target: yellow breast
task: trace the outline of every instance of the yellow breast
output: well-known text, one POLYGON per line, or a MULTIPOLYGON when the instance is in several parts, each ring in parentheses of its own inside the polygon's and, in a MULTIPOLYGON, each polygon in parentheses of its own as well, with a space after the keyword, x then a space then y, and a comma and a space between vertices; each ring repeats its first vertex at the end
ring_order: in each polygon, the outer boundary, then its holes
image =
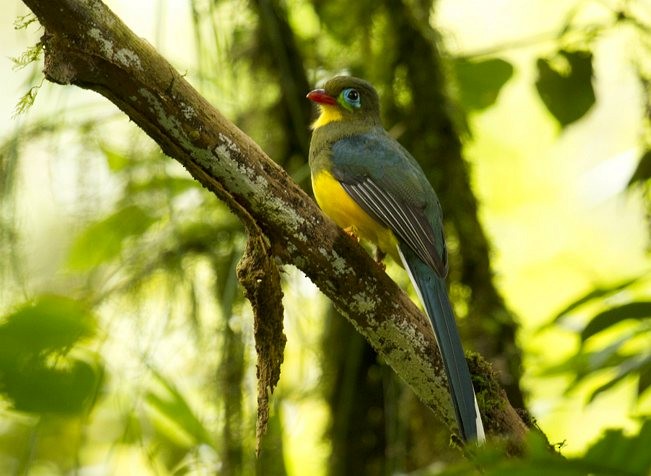
POLYGON ((334 178, 330 172, 323 170, 312 176, 312 184, 315 197, 318 204, 323 211, 341 227, 352 232, 361 238, 368 240, 376 244, 381 250, 390 255, 399 263, 400 259, 397 254, 397 242, 391 230, 380 223, 366 213, 350 196, 341 185, 338 180, 334 178))

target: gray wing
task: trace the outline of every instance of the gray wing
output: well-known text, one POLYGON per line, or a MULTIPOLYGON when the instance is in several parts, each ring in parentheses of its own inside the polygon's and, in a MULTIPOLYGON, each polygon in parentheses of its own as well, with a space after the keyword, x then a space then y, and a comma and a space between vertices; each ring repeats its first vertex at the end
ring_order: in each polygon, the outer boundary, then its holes
POLYGON ((380 136, 376 134, 366 134, 343 139, 337 142, 332 146, 333 173, 346 191, 369 215, 392 230, 396 236, 408 245, 420 259, 433 268, 439 276, 445 277, 448 269, 447 254, 442 228, 440 207, 437 197, 419 166, 403 147, 387 136, 380 136))

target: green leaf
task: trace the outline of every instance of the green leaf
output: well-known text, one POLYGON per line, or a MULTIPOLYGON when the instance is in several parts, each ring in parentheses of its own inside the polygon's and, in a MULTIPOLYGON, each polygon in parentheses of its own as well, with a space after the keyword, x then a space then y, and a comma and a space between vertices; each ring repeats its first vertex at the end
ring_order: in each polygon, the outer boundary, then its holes
POLYGON ((117 258, 123 249, 125 239, 134 236, 143 234, 157 219, 136 205, 131 205, 117 211, 106 218, 91 224, 79 235, 72 245, 68 258, 68 266, 75 270, 88 270, 106 262, 117 258))
POLYGON ((637 392, 639 398, 651 385, 651 361, 647 361, 646 365, 640 369, 637 392))
POLYGON ((539 476, 543 475, 566 476, 648 476, 651 468, 651 423, 647 418, 643 423, 637 435, 627 436, 620 430, 607 430, 601 439, 588 448, 584 456, 564 458, 552 451, 545 439, 532 430, 527 436, 527 450, 525 455, 519 458, 505 457, 507 456, 495 457, 495 442, 491 441, 477 449, 472 462, 464 462, 450 466, 437 474, 444 476, 459 476, 471 474, 481 474, 487 476, 539 476))
POLYGON ((546 368, 538 374, 542 376, 546 376, 564 374, 574 374, 574 380, 569 389, 574 387, 581 381, 593 373, 601 371, 605 369, 619 366, 631 357, 627 354, 621 353, 619 348, 627 342, 629 338, 627 334, 626 338, 619 339, 615 342, 600 350, 591 352, 580 351, 558 364, 546 368))
POLYGON ((114 149, 110 148, 107 144, 100 144, 100 148, 106 160, 107 164, 109 168, 112 172, 119 172, 126 168, 131 162, 129 158, 123 154, 114 149))
POLYGON ((74 345, 78 340, 94 335, 96 327, 95 317, 85 304, 67 297, 54 295, 45 295, 22 307, 13 313, 5 317, 0 325, 0 355, 20 353, 38 354, 40 353, 64 350, 74 345))
POLYGON ((651 420, 646 419, 643 424, 638 434, 633 436, 625 436, 621 430, 607 430, 601 439, 587 450, 583 460, 594 465, 595 469, 602 468, 602 472, 594 471, 593 474, 611 474, 648 475, 651 470, 651 432, 651 420), (610 472, 605 471, 610 468, 610 472))
POLYGON ((161 374, 154 371, 157 385, 148 391, 146 397, 146 403, 158 430, 177 445, 183 447, 195 446, 201 443, 214 446, 209 432, 196 416, 185 398, 171 382, 161 374))
POLYGON ((651 179, 651 150, 647 150, 641 157, 635 170, 628 184, 629 187, 639 182, 644 182, 651 179))
POLYGON ((581 340, 585 341, 592 336, 625 320, 632 319, 647 319, 651 317, 651 302, 645 301, 641 302, 633 302, 612 308, 602 312, 593 317, 581 333, 581 340))
POLYGON ((613 387, 626 378, 638 372, 646 366, 648 367, 651 362, 651 357, 645 356, 633 355, 626 358, 619 367, 618 371, 615 377, 610 380, 593 391, 589 398, 589 402, 592 402, 597 396, 613 387))
POLYGON ((634 278, 625 280, 612 286, 595 288, 567 306, 567 307, 563 309, 553 318, 552 323, 556 323, 566 315, 577 308, 591 301, 620 291, 630 286, 638 281, 641 277, 636 277, 634 278))
POLYGON ((485 60, 477 61, 465 59, 457 59, 452 62, 459 88, 460 100, 467 109, 476 110, 486 109, 494 104, 501 90, 513 75, 514 69, 510 63, 502 59, 496 58, 492 58, 485 60))
POLYGON ((561 126, 565 127, 583 117, 591 108, 594 104, 596 99, 592 82, 593 78, 592 55, 591 51, 574 51, 560 50, 554 58, 548 59, 541 58, 537 60, 538 77, 536 81, 536 88, 543 102, 552 115, 557 119, 561 126))
POLYGON ((94 402, 102 379, 103 373, 99 360, 92 362, 76 359, 69 362, 59 361, 53 364, 38 360, 32 360, 25 362, 19 362, 10 369, 3 367, 0 382, 0 389, 12 403, 13 408, 19 411, 37 413, 50 413, 73 414, 87 410, 94 402))
POLYGON ((0 324, 0 391, 16 410, 41 413, 77 413, 89 408, 95 398, 103 373, 100 359, 87 352, 83 359, 72 355, 71 351, 81 339, 88 338, 95 334, 97 320, 85 304, 63 296, 45 295, 3 318, 0 324))

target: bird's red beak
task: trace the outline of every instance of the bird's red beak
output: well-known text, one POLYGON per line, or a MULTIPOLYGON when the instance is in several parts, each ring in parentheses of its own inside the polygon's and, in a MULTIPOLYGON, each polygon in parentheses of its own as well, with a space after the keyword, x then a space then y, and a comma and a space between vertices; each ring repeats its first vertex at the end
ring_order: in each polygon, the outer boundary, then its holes
POLYGON ((330 105, 335 105, 337 102, 335 98, 327 94, 324 89, 316 89, 309 92, 306 97, 310 100, 314 102, 319 104, 330 105))

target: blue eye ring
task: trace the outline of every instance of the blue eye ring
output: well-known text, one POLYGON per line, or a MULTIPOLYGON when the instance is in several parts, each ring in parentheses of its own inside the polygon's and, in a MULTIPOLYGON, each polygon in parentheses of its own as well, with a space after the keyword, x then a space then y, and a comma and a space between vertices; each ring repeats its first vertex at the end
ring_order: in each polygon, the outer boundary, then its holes
POLYGON ((361 99, 360 94, 357 89, 351 88, 347 88, 342 91, 342 95, 345 101, 351 106, 355 108, 361 107, 361 99))

